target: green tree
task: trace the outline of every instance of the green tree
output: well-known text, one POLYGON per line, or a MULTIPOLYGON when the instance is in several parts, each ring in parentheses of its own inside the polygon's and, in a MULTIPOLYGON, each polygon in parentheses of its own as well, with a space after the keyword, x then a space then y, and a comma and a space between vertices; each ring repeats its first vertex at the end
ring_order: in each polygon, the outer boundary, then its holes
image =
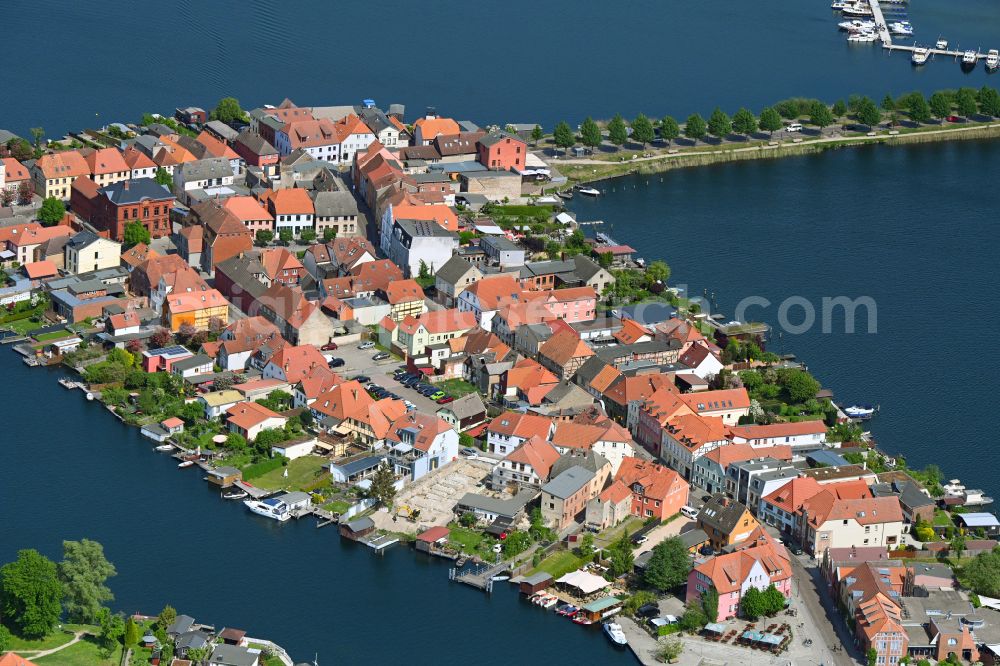
POLYGON ((378 468, 373 476, 369 492, 370 496, 383 506, 390 506, 396 494, 395 481, 395 476, 390 465, 385 463, 378 468))
POLYGON ((951 115, 952 111, 952 99, 950 95, 941 91, 932 94, 929 100, 929 104, 931 115, 935 118, 940 119, 944 119, 951 115))
POLYGON ((41 141, 44 136, 45 132, 44 128, 40 127, 33 127, 29 129, 33 139, 33 144, 36 150, 40 148, 41 141))
POLYGON ((722 140, 732 132, 732 122, 729 116, 717 106, 712 113, 708 121, 707 127, 710 134, 722 140))
POLYGON ((536 147, 538 143, 544 136, 542 127, 536 124, 531 133, 531 137, 536 147))
POLYGON ((583 557, 588 558, 593 555, 594 549, 594 537, 592 533, 588 531, 583 536, 579 547, 580 555, 583 557))
POLYGON ((665 285, 671 274, 671 269, 665 261, 657 260, 650 263, 645 270, 647 279, 651 283, 661 282, 665 285))
POLYGON ((620 147, 625 144, 628 139, 628 132, 626 124, 620 114, 616 114, 608 124, 609 140, 616 146, 620 147))
POLYGON ((708 622, 708 618, 699 606, 692 606, 687 609, 682 616, 679 623, 682 630, 690 632, 700 631, 708 622))
POLYGON ((419 263, 418 277, 425 280, 431 278, 431 272, 429 267, 425 261, 421 259, 419 263))
POLYGON ((676 120, 670 116, 666 116, 661 120, 660 127, 660 137, 669 144, 680 136, 680 127, 676 120))
POLYGON ((274 234, 272 230, 261 229, 256 232, 255 237, 255 241, 257 245, 262 247, 266 246, 272 242, 274 238, 274 234))
POLYGON ((719 598, 718 591, 713 587, 703 592, 701 599, 701 605, 704 613, 709 622, 718 622, 719 598))
POLYGON ((279 230, 279 237, 280 241, 286 245, 290 244, 293 239, 293 234, 291 229, 285 229, 279 230))
POLYGON ((325 243, 329 243, 336 238, 336 227, 327 227, 323 229, 323 234, 322 238, 325 243))
POLYGON ((100 632, 98 636, 98 643, 100 652, 104 658, 108 658, 121 644, 125 631, 125 624, 121 615, 117 614, 112 614, 108 608, 101 608, 99 612, 97 623, 100 628, 100 632))
POLYGON ((169 172, 162 167, 158 167, 155 173, 154 178, 155 182, 165 187, 172 187, 173 183, 173 178, 169 172))
POLYGON ((655 546, 645 569, 644 582, 652 588, 665 592, 673 589, 684 583, 687 579, 691 565, 687 550, 678 537, 671 537, 661 542, 655 546))
POLYGON ((172 606, 168 604, 161 611, 157 617, 157 623, 159 627, 165 630, 176 620, 177 614, 176 610, 172 606))
POLYGON ((80 623, 95 623, 102 605, 115 598, 106 584, 108 579, 116 575, 116 569, 105 557, 103 546, 98 542, 84 539, 80 541, 63 541, 63 559, 58 566, 58 574, 64 593, 64 607, 69 621, 80 623))
POLYGON ((951 540, 950 547, 951 552, 955 555, 957 560, 961 560, 963 554, 965 550, 966 542, 966 536, 957 533, 951 540))
POLYGON ((62 610, 61 602, 63 595, 62 585, 59 580, 56 564, 33 549, 19 550, 17 560, 0 567, 0 614, 20 636, 30 639, 42 638, 52 632, 59 620, 62 610))
POLYGON ((569 124, 562 120, 554 129, 553 139, 556 145, 565 150, 574 146, 576 142, 574 134, 569 124))
POLYGON ((66 209, 63 201, 55 197, 47 197, 43 202, 41 207, 37 215, 38 220, 45 226, 53 226, 62 220, 65 215, 66 209))
POLYGON ((631 571, 634 566, 634 556, 630 540, 627 531, 623 530, 620 538, 613 543, 609 548, 611 565, 611 573, 615 576, 621 576, 631 571))
POLYGON ((11 157, 19 161, 24 161, 30 159, 33 155, 33 150, 30 143, 24 139, 19 137, 8 139, 7 147, 11 154, 11 157))
POLYGON ((841 118, 845 116, 848 110, 847 106, 843 100, 837 100, 833 105, 831 110, 833 114, 836 118, 841 118))
POLYGON ((778 383, 784 388, 788 395, 789 399, 792 403, 802 403, 815 397, 820 388, 819 382, 812 377, 807 371, 791 368, 778 371, 778 383))
POLYGON ((742 616, 749 620, 754 621, 766 614, 766 604, 763 593, 757 587, 750 587, 743 595, 740 604, 742 616))
POLYGON ((132 617, 129 617, 126 621, 124 635, 124 645, 127 647, 133 647, 137 645, 140 637, 140 631, 138 626, 132 617))
POLYGON ((764 604, 765 615, 772 616, 784 609, 786 600, 785 596, 776 588, 774 584, 770 584, 763 592, 762 597, 764 604))
POLYGON ((772 107, 768 107, 763 109, 760 115, 760 128, 765 131, 769 132, 769 135, 783 127, 783 122, 779 113, 772 107))
POLYGON ((305 243, 311 243, 316 240, 317 235, 315 231, 310 228, 306 228, 301 231, 299 235, 301 241, 305 243))
POLYGON ((684 132, 685 136, 696 142, 706 136, 707 130, 707 126, 704 120, 699 114, 696 113, 689 116, 685 124, 684 132))
POLYGON ((886 94, 883 99, 881 103, 881 109, 887 113, 891 112, 897 109, 897 105, 895 100, 890 94, 886 94))
POLYGON ((869 97, 865 96, 856 101, 855 108, 855 115, 858 122, 869 127, 869 129, 873 129, 881 121, 882 115, 881 111, 869 97))
POLYGON ((955 103, 958 114, 965 117, 969 117, 975 115, 978 111, 978 106, 976 100, 976 94, 974 90, 968 87, 964 87, 959 89, 955 95, 955 103))
POLYGON ((919 92, 914 92, 909 97, 907 101, 907 109, 909 117, 913 122, 920 123, 925 123, 929 121, 931 117, 931 110, 923 94, 919 92))
POLYGON ((655 136, 655 131, 652 122, 648 117, 640 113, 632 122, 633 138, 644 146, 654 140, 655 136))
POLYGON ((1000 597, 1000 550, 996 549, 989 552, 980 553, 965 565, 964 574, 969 587, 978 595, 994 597, 1000 597))
POLYGON ((758 129, 758 122, 752 111, 744 107, 738 110, 734 115, 732 121, 732 129, 737 133, 745 136, 749 136, 755 133, 758 129))
POLYGON ((659 656, 662 661, 669 663, 678 659, 683 652, 684 648, 684 644, 679 638, 673 637, 669 637, 661 645, 659 652, 659 656))
POLYGON ((876 666, 878 657, 878 652, 876 648, 872 647, 866 653, 866 659, 868 666, 876 666))
POLYGON ((832 124, 834 120, 833 114, 826 104, 816 99, 811 106, 810 111, 810 124, 818 127, 821 129, 832 124))
POLYGON ((582 143, 589 148, 593 149, 599 147, 602 141, 601 130, 593 119, 588 116, 583 122, 580 127, 582 143))
POLYGON ((0 655, 1 655, 8 651, 11 647, 13 637, 10 631, 7 627, 0 625, 0 655))
POLYGON ((141 243, 149 244, 151 240, 151 234, 144 224, 138 221, 134 221, 126 224, 124 228, 124 244, 126 248, 130 248, 141 243))
POLYGON ((233 97, 225 97, 220 100, 215 108, 211 113, 212 119, 228 124, 244 121, 246 115, 241 108, 238 100, 233 97))
POLYGON ((994 88, 984 85, 979 91, 977 95, 977 99, 979 106, 980 112, 991 117, 1000 117, 1000 93, 994 88))

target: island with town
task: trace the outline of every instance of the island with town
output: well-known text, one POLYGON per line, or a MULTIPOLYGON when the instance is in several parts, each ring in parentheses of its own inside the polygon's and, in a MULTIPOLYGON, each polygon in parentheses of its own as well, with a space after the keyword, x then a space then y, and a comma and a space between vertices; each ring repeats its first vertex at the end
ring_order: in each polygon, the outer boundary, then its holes
MULTIPOLYGON (((911 470, 903 456, 882 451, 864 426, 878 408, 842 404, 793 356, 769 352, 770 326, 714 314, 671 282, 668 263, 639 253, 571 211, 574 197, 602 196, 599 186, 584 184, 590 147, 565 155, 577 142, 595 148, 641 142, 628 161, 676 157, 668 123, 584 123, 581 140, 566 126, 547 136, 537 124, 482 126, 427 109, 411 119, 401 103, 301 107, 288 100, 246 111, 228 97, 211 111, 190 107, 45 140, 41 129, 28 140, 0 130, 0 338, 30 366, 62 368, 53 379, 141 432, 153 463, 173 458, 178 473, 202 477, 225 501, 245 504, 248 521, 309 521, 375 556, 400 547, 450 562, 440 585, 466 585, 486 603, 499 586, 517 586, 524 604, 566 617, 566 631, 601 631, 644 663, 898 664, 994 664, 1000 654, 1000 521, 986 508, 993 500, 932 466, 911 470)), ((65 608, 126 663, 293 666, 280 644, 201 622, 168 608, 156 617, 65 608)), ((15 581, 48 566, 35 551, 0 569, 0 598, 23 611, 0 630, 0 665, 59 664, 59 649, 37 641, 53 626, 39 626, 36 595, 19 595, 15 581)), ((66 568, 100 545, 68 545, 66 568)), ((792 122, 771 146, 799 142, 792 122)))

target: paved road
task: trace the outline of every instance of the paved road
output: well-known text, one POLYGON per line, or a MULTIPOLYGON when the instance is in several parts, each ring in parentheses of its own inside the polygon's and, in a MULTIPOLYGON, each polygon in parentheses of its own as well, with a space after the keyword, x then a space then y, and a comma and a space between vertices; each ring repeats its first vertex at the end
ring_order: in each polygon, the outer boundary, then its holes
POLYGON ((861 662, 861 656, 854 647, 846 626, 835 606, 826 589, 826 584, 818 567, 804 565, 803 560, 808 561, 808 556, 792 556, 793 579, 795 607, 799 609, 799 622, 806 626, 801 628, 793 626, 796 636, 814 634, 813 639, 812 654, 816 655, 816 664, 844 666, 854 666, 861 662))
POLYGON ((679 517, 668 523, 659 526, 647 533, 647 540, 633 551, 636 557, 643 553, 653 549, 658 544, 668 538, 680 534, 685 526, 694 522, 692 520, 683 516, 679 517))

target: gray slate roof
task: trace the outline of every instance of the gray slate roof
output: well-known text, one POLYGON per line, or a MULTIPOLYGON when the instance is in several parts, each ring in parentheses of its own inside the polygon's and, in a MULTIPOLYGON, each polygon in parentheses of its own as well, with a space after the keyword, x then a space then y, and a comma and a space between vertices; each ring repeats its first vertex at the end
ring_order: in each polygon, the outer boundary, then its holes
POLYGON ((230 141, 234 140, 239 134, 231 127, 222 121, 216 120, 212 120, 205 124, 205 127, 225 140, 230 141))
POLYGON ((486 408, 481 398, 475 393, 471 393, 455 400, 451 403, 443 406, 439 411, 449 410, 459 419, 461 419, 486 413, 486 408))
POLYGON ((233 171, 228 159, 220 157, 214 157, 185 163, 179 166, 177 172, 182 182, 187 182, 210 179, 232 177, 233 171))
POLYGON ((357 216, 359 213, 358 203, 353 194, 346 191, 321 191, 316 194, 314 201, 315 213, 316 217, 342 217, 357 216))
POLYGON ((257 155, 277 155, 278 151, 267 141, 264 138, 248 129, 239 133, 235 142, 241 144, 257 155))
POLYGON ((435 277, 440 279, 445 283, 453 285, 463 278, 468 272, 474 269, 474 266, 468 261, 458 255, 453 255, 450 259, 441 266, 435 273, 435 277))
MULTIPOLYGON (((141 178, 118 182, 101 188, 101 193, 116 204, 121 205, 135 204, 147 200, 157 200, 172 199, 173 195, 164 187, 151 178, 141 178)), ((229 173, 233 173, 230 168, 229 173)))
POLYGON ((541 488, 542 492, 564 500, 577 492, 594 478, 595 473, 580 466, 573 466, 560 474, 547 483, 541 488))

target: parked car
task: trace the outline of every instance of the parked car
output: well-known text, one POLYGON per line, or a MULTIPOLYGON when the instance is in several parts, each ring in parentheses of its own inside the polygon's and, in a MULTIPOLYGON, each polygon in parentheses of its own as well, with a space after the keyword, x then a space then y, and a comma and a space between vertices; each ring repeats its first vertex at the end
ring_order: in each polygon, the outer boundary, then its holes
POLYGON ((446 396, 447 394, 443 391, 437 390, 429 396, 429 398, 436 401, 446 396))
POLYGON ((338 345, 331 341, 321 347, 321 351, 332 351, 338 349, 338 345))
POLYGON ((681 506, 680 513, 684 516, 688 518, 693 519, 698 516, 698 510, 690 506, 681 506))
POLYGON ((381 390, 382 388, 381 386, 375 383, 369 383, 366 387, 366 389, 370 391, 378 389, 381 390))
POLYGON ((386 352, 380 352, 375 354, 372 358, 373 361, 378 361, 385 360, 390 358, 390 354, 386 352))
POLYGON ((799 123, 795 122, 787 126, 786 130, 790 132, 801 132, 803 129, 803 125, 799 123))
POLYGON ((359 375, 352 378, 354 381, 358 381, 359 383, 364 384, 370 382, 371 378, 367 376, 363 375, 359 375))
POLYGON ((454 401, 454 397, 453 397, 449 395, 446 395, 436 400, 437 404, 447 404, 454 401))
POLYGON ((649 618, 658 617, 660 611, 658 605, 654 603, 647 603, 639 608, 636 612, 636 615, 641 618, 649 618))
POLYGON ((461 455, 469 457, 479 455, 477 449, 470 447, 464 447, 460 450, 461 455))
POLYGON ((365 341, 358 344, 358 349, 365 350, 371 349, 375 347, 375 342, 371 341, 365 341))
POLYGON ((333 357, 328 362, 328 366, 331 368, 343 367, 346 363, 344 359, 337 357, 333 357))

